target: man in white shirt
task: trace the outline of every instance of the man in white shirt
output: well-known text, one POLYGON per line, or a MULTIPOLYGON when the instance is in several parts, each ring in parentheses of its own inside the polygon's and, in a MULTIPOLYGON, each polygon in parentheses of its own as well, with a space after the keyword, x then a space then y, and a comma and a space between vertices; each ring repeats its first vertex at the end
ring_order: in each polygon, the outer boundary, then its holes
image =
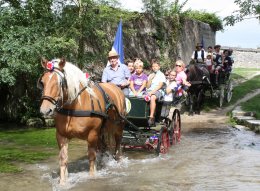
POLYGON ((195 61, 195 63, 204 63, 206 59, 205 60, 207 53, 204 49, 202 49, 203 47, 201 43, 197 43, 196 48, 195 52, 194 50, 191 58, 191 59, 195 61))

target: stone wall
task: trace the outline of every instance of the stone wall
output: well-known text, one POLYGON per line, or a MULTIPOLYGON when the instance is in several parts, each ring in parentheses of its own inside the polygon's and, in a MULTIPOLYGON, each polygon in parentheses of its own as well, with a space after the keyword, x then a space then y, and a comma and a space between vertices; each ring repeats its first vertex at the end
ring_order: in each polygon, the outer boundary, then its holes
POLYGON ((232 47, 222 47, 222 50, 227 49, 233 49, 233 55, 232 55, 234 59, 234 63, 233 67, 236 68, 255 68, 260 69, 260 49, 241 48, 232 47))
POLYGON ((208 24, 197 21, 191 20, 186 20, 184 24, 183 28, 181 32, 182 35, 180 40, 178 43, 178 49, 179 55, 181 58, 185 63, 189 63, 191 59, 191 56, 194 50, 197 43, 201 43, 202 39, 203 39, 205 49, 209 46, 214 46, 215 44, 215 33, 208 24))
POLYGON ((190 62, 191 55, 195 48, 195 45, 203 40, 204 42, 204 46, 206 47, 210 45, 213 46, 215 45, 215 33, 208 24, 192 20, 185 20, 183 25, 180 30, 180 39, 178 40, 173 38, 174 28, 176 24, 173 20, 169 19, 164 20, 160 23, 163 28, 161 29, 155 28, 157 27, 154 18, 149 15, 143 15, 143 16, 133 21, 125 23, 124 27, 128 30, 133 28, 132 32, 125 32, 124 37, 124 44, 125 58, 133 58, 138 57, 144 60, 148 61, 155 57, 164 57, 165 62, 172 62, 179 57, 186 63, 190 62), (158 35, 159 30, 163 30, 163 37, 158 35), (164 41, 165 43, 163 47, 160 46, 159 41, 164 41))

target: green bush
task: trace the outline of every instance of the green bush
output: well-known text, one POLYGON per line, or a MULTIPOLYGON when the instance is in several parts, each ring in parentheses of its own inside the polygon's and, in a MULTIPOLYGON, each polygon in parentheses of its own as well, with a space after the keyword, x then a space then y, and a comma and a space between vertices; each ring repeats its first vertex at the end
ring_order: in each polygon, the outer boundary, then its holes
POLYGON ((198 11, 191 10, 186 13, 186 17, 203 22, 209 24, 212 29, 212 30, 217 31, 223 30, 223 23, 221 19, 214 13, 210 13, 199 11, 198 11))

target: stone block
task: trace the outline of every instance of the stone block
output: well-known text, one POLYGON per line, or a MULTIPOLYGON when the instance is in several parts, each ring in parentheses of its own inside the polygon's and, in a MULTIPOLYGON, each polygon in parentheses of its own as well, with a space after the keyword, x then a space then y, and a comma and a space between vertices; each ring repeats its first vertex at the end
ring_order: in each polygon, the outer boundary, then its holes
POLYGON ((40 128, 44 126, 44 124, 42 120, 43 119, 37 118, 31 118, 27 120, 26 125, 27 127, 32 128, 40 128))

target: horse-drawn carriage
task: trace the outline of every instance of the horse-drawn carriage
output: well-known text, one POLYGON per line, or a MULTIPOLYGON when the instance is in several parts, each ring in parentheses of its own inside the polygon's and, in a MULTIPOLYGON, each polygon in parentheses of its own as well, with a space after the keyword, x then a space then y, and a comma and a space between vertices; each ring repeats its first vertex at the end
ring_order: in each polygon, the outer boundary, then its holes
POLYGON ((95 83, 86 79, 85 75, 79 68, 63 59, 58 59, 50 61, 43 59, 41 63, 45 71, 39 79, 37 85, 42 92, 40 111, 45 117, 54 116, 56 129, 56 137, 59 148, 60 176, 60 183, 64 184, 68 176, 68 144, 70 139, 77 138, 87 141, 88 145, 89 171, 90 175, 94 175, 95 171, 96 151, 102 151, 107 145, 105 142, 107 138, 113 142, 113 152, 115 159, 120 160, 122 139, 124 147, 132 148, 138 145, 149 150, 156 150, 157 153, 166 153, 171 144, 180 141, 181 131, 181 122, 180 113, 177 108, 169 110, 174 106, 181 102, 181 99, 176 99, 172 102, 166 104, 159 102, 156 109, 156 123, 153 127, 148 125, 149 104, 142 98, 129 98, 131 105, 130 111, 126 117, 125 104, 125 97, 122 91, 116 85, 109 83, 95 83))
POLYGON ((190 105, 190 113, 193 113, 193 107, 199 111, 200 111, 202 103, 203 100, 205 96, 209 97, 212 99, 217 98, 219 107, 223 107, 222 106, 224 102, 225 101, 229 103, 230 102, 232 97, 233 85, 231 77, 231 73, 230 71, 226 71, 222 69, 217 73, 210 73, 206 67, 202 64, 193 64, 189 66, 188 71, 188 80, 190 81, 191 85, 189 89, 189 94, 188 103, 186 104, 190 105))
POLYGON ((134 97, 129 97, 127 103, 129 108, 129 112, 126 117, 127 124, 124 131, 122 145, 124 149, 145 149, 151 151, 155 150, 157 154, 163 153, 167 153, 171 145, 175 144, 180 141, 181 135, 181 120, 180 111, 177 107, 185 100, 180 97, 176 97, 173 102, 168 102, 158 101, 156 107, 155 124, 151 127, 148 122, 149 110, 149 103, 142 98, 134 97))
POLYGON ((230 78, 231 73, 229 72, 224 71, 220 71, 219 74, 214 74, 216 73, 210 74, 210 79, 211 85, 208 89, 209 93, 210 91, 210 96, 211 98, 214 97, 218 99, 219 108, 220 107, 222 107, 225 100, 228 104, 231 101, 233 88, 233 83, 231 77, 230 78))

